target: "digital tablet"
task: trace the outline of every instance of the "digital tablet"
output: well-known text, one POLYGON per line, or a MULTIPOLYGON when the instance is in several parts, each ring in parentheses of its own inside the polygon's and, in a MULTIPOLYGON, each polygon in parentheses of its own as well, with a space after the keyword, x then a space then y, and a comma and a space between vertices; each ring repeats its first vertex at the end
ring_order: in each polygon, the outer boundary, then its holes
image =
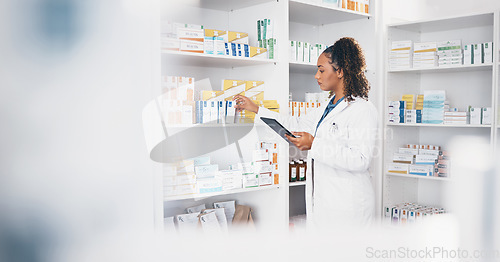
POLYGON ((290 143, 291 143, 285 136, 286 133, 288 136, 296 138, 296 136, 294 135, 288 130, 284 127, 276 120, 271 118, 261 117, 259 118, 263 121, 277 133, 283 138, 290 143))

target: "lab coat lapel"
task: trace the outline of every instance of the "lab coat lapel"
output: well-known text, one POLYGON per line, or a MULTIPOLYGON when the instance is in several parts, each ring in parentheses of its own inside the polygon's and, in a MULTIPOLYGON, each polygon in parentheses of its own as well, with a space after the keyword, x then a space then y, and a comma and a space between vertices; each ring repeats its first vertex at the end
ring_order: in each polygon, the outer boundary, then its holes
POLYGON ((345 99, 341 102, 327 115, 322 123, 326 122, 336 115, 337 114, 343 111, 349 104, 350 103, 346 101, 345 99))

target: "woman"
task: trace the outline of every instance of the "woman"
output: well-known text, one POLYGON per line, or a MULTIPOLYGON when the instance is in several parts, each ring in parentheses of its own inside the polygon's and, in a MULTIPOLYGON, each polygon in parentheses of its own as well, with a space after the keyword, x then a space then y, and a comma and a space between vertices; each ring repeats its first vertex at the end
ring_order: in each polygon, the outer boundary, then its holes
MULTIPOLYGON (((321 90, 330 92, 331 101, 319 108, 305 118, 293 119, 301 132, 292 132, 297 138, 286 136, 290 141, 301 150, 308 150, 308 167, 313 167, 307 169, 306 200, 307 215, 308 221, 321 228, 328 227, 337 227, 367 225, 371 222, 374 210, 374 194, 370 179, 369 167, 375 142, 377 127, 377 112, 372 103, 367 100, 370 87, 364 73, 366 65, 363 51, 357 42, 351 38, 341 38, 323 52, 318 59, 317 64, 318 70, 315 77, 321 90)), ((239 95, 235 97, 238 110, 247 110, 257 113, 256 117, 266 117, 279 118, 279 114, 258 106, 246 97, 239 95)), ((283 119, 278 119, 286 125, 290 122, 283 119)))

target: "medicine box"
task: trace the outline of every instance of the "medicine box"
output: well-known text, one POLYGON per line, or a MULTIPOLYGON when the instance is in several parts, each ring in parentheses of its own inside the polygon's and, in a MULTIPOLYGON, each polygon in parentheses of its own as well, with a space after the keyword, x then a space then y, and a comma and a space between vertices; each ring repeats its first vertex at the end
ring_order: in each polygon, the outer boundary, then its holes
POLYGON ((179 50, 184 52, 199 53, 204 53, 204 43, 202 39, 202 41, 182 40, 181 38, 180 43, 180 48, 179 50))
POLYGON ((391 173, 408 174, 409 170, 409 164, 404 164, 392 163, 387 165, 387 172, 391 173))
POLYGON ((482 45, 480 44, 473 44, 473 64, 481 64, 482 62, 482 58, 483 54, 482 45))
POLYGON ((434 167, 434 165, 420 165, 414 164, 409 166, 409 173, 414 175, 431 176, 433 175, 434 167))
POLYGON ((204 37, 204 53, 207 54, 214 54, 214 41, 213 37, 204 37))
POLYGON ((418 149, 414 148, 399 148, 398 152, 401 154, 412 155, 413 155, 413 156, 418 154, 418 149))
POLYGON ((259 185, 259 186, 263 186, 272 185, 274 181, 274 179, 272 173, 273 172, 268 172, 270 173, 261 173, 258 175, 259 185))
POLYGON ((203 179, 197 179, 197 184, 198 192, 202 194, 205 193, 219 192, 222 191, 222 183, 220 179, 214 178, 205 178, 203 179))
POLYGON ((204 40, 205 35, 205 31, 202 29, 189 28, 185 27, 186 28, 178 28, 177 33, 178 37, 181 41, 183 40, 187 40, 199 42, 203 42, 204 40))
POLYGON ((166 50, 179 51, 180 49, 180 40, 176 38, 165 37, 161 37, 161 48, 162 50, 166 50))
POLYGON ((435 157, 439 156, 441 151, 440 150, 426 149, 419 149, 419 155, 424 155, 435 156, 435 157))
POLYGON ((469 106, 469 114, 470 124, 473 125, 479 125, 481 124, 482 116, 482 109, 480 108, 476 108, 469 106))
POLYGON ((219 100, 221 99, 221 95, 225 93, 222 91, 210 91, 202 90, 200 95, 202 100, 204 101, 219 100))
POLYGON ((264 91, 264 81, 246 81, 245 84, 245 91, 264 91))
POLYGON ((200 166, 195 166, 195 171, 196 177, 197 179, 212 178, 218 173, 218 165, 204 165, 200 166))
POLYGON ((252 162, 247 162, 245 163, 237 163, 236 165, 232 165, 231 168, 233 170, 240 170, 244 173, 242 174, 252 174, 254 173, 253 166, 252 162))
POLYGON ((236 110, 234 106, 235 101, 224 101, 226 102, 226 106, 225 113, 226 111, 225 119, 225 123, 236 123, 236 110))
POLYGON ((482 117, 481 124, 486 125, 491 125, 492 121, 492 108, 490 107, 485 107, 483 108, 482 109, 482 117))
POLYGON ((242 188, 242 175, 243 175, 241 170, 221 170, 216 176, 216 178, 220 179, 222 183, 223 190, 228 190, 242 188))
POLYGON ((304 62, 304 42, 297 41, 297 62, 304 62))
POLYGON ((437 156, 433 155, 416 155, 415 158, 415 164, 428 165, 434 165, 437 159, 437 156))
POLYGON ((190 159, 193 160, 195 166, 206 165, 210 165, 211 163, 211 157, 209 156, 200 156, 202 157, 197 157, 190 159))
POLYGON ((193 174, 189 174, 191 175, 186 175, 168 176, 163 176, 164 186, 189 185, 187 184, 196 184, 196 176, 193 174))
MULTIPOLYGON (((164 175, 166 170, 170 171, 175 170, 175 174, 177 175, 188 174, 194 174, 195 171, 194 167, 194 160, 184 160, 172 163, 167 163, 163 164, 164 173, 164 175)), ((170 174, 174 175, 173 173, 170 174)))
POLYGON ((249 57, 262 58, 267 58, 267 50, 266 48, 256 47, 250 46, 249 49, 249 57))
POLYGON ((216 55, 225 55, 226 50, 225 48, 225 44, 222 37, 213 37, 213 53, 216 55))
POLYGON ((248 33, 231 31, 228 31, 226 35, 223 36, 225 42, 234 43, 247 44, 248 46, 248 33))
POLYGON ((393 155, 393 161, 394 163, 411 164, 413 163, 413 155, 409 154, 405 154, 395 153, 393 155))
POLYGON ((308 63, 311 62, 310 59, 310 54, 309 52, 310 48, 310 44, 306 42, 305 41, 303 46, 304 52, 304 62, 308 63))
POLYGON ((259 187, 259 178, 258 174, 250 173, 246 174, 243 174, 243 188, 259 187))
POLYGON ((289 56, 291 61, 293 62, 297 61, 297 41, 293 40, 290 40, 289 43, 289 56))
MULTIPOLYGON (((272 173, 273 169, 272 163, 269 161, 261 161, 259 162, 253 162, 254 168, 254 173, 259 173, 257 174, 264 173, 272 173)), ((266 148, 265 150, 267 150, 266 148)))
POLYGON ((269 161, 269 150, 267 149, 256 149, 258 150, 254 150, 252 156, 252 161, 256 162, 261 161, 269 161))
POLYGON ((165 195, 166 197, 180 195, 195 194, 197 193, 197 189, 195 184, 190 184, 188 185, 166 186, 164 188, 165 195))
POLYGON ((482 44, 483 56, 483 63, 492 63, 493 61, 493 43, 491 42, 487 42, 482 44))
POLYGON ((467 65, 474 64, 474 54, 473 45, 464 45, 464 64, 467 65))
POLYGON ((226 33, 228 32, 224 30, 206 29, 204 31, 206 37, 222 37, 221 41, 222 40, 224 40, 224 35, 228 34, 226 33))

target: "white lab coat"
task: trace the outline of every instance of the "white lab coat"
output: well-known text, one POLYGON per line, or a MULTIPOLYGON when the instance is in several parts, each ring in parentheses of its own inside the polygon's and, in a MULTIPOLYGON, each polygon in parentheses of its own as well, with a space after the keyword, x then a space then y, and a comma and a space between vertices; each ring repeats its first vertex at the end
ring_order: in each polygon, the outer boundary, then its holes
MULTIPOLYGON (((348 226, 365 226, 370 224, 374 214, 374 192, 371 184, 369 168, 374 149, 377 132, 377 111, 372 103, 358 97, 353 102, 342 101, 330 112, 319 126, 311 148, 308 153, 306 178, 306 205, 308 225, 316 226, 319 230, 326 227, 341 228, 348 226)), ((321 107, 301 118, 284 119, 276 113, 261 107, 256 117, 262 116, 276 118, 286 127, 293 131, 302 131, 307 132, 314 136, 317 125, 327 105, 325 102, 321 107)))

